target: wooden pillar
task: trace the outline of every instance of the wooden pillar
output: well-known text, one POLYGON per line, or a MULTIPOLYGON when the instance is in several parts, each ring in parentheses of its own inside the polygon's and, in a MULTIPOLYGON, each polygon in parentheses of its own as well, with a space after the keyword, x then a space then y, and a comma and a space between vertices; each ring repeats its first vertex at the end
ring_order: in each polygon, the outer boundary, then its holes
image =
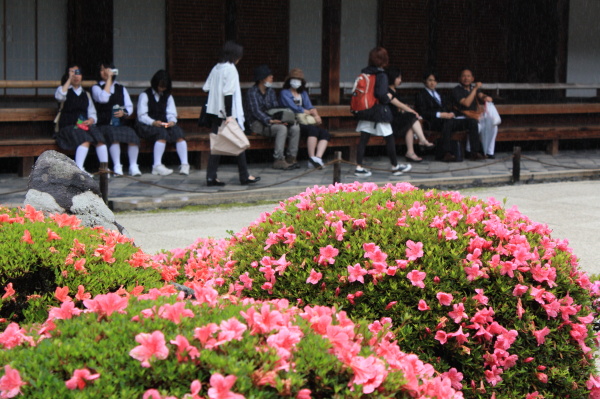
POLYGON ((323 0, 322 42, 321 88, 323 103, 332 105, 340 103, 340 55, 341 33, 341 0, 323 0))

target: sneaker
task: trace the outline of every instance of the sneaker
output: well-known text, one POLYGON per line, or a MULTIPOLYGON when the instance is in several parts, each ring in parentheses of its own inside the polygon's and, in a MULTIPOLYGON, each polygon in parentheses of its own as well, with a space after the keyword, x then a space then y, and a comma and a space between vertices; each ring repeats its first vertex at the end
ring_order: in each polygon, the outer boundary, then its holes
POLYGON ((123 174, 123 169, 121 164, 115 164, 113 167, 113 172, 116 178, 117 177, 121 177, 123 174))
POLYGON ((179 174, 184 175, 189 175, 190 169, 190 165, 188 164, 182 164, 179 169, 179 174))
POLYGON ((294 168, 293 166, 289 164, 283 159, 277 159, 273 164, 273 169, 284 170, 289 170, 294 168))
POLYGON ((152 174, 155 175, 165 176, 169 175, 173 173, 173 170, 167 168, 162 164, 157 165, 152 167, 152 174))
POLYGON ((412 165, 410 164, 399 164, 394 167, 392 167, 391 171, 393 176, 399 176, 406 172, 410 171, 412 169, 412 165))
POLYGON ((142 174, 137 164, 133 165, 130 165, 129 170, 129 174, 132 176, 141 176, 142 174))
POLYGON ((360 177, 367 177, 371 176, 372 173, 368 170, 361 167, 357 167, 354 172, 354 175, 360 177))
POLYGON ((321 158, 315 157, 309 157, 309 167, 311 166, 315 168, 320 169, 324 166, 324 164, 321 158))

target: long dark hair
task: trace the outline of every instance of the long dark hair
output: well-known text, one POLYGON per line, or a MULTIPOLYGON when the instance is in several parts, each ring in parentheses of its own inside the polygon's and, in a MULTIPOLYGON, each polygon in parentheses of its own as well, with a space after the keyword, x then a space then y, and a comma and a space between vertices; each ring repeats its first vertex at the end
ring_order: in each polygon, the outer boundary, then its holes
POLYGON ((392 66, 388 68, 387 67, 386 72, 387 76, 389 85, 395 84, 394 83, 395 79, 402 76, 401 70, 400 68, 395 66, 392 66))
MULTIPOLYGON (((102 80, 102 78, 100 74, 100 69, 101 71, 102 67, 110 69, 115 69, 115 66, 113 62, 105 60, 103 60, 98 64, 96 73, 97 75, 97 79, 98 81, 102 80)), ((114 76, 113 79, 114 81, 114 76)))
POLYGON ((154 75, 151 80, 151 86, 154 90, 154 91, 158 92, 158 86, 162 86, 167 88, 163 94, 168 97, 171 93, 172 89, 172 82, 169 73, 165 70, 160 69, 154 75))
POLYGON ((230 40, 225 43, 221 51, 220 60, 219 58, 219 63, 223 63, 227 62, 234 63, 243 57, 243 47, 235 42, 230 40))

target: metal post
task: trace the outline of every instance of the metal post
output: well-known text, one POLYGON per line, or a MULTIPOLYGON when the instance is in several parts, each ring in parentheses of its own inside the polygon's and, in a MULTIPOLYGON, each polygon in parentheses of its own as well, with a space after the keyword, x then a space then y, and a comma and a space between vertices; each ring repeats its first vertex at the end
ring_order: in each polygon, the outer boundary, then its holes
POLYGON ((341 168, 342 152, 337 150, 334 154, 334 158, 336 162, 334 163, 333 168, 333 184, 340 183, 341 181, 341 168))
POLYGON ((520 171, 521 151, 521 147, 517 146, 515 146, 513 150, 513 184, 519 182, 520 180, 520 171))
POLYGON ((99 164, 100 179, 99 186, 103 201, 107 204, 108 204, 108 171, 109 173, 108 167, 108 163, 103 162, 99 164))

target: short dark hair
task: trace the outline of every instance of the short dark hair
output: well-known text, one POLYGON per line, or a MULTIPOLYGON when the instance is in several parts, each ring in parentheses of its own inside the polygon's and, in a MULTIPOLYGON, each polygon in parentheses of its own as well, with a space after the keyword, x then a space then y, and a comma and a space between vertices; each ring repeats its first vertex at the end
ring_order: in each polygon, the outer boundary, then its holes
POLYGON ((164 94, 168 96, 171 94, 172 88, 172 82, 169 73, 165 70, 160 69, 153 76, 151 80, 151 86, 154 91, 158 92, 158 87, 161 86, 166 87, 164 94))
POLYGON ((96 73, 97 73, 97 79, 99 82, 102 78, 100 74, 100 69, 103 67, 109 69, 115 69, 115 66, 113 62, 106 60, 102 60, 98 65, 96 73))
POLYGON ((388 53, 386 49, 382 47, 376 47, 369 52, 369 58, 368 65, 373 67, 382 68, 386 68, 389 62, 389 58, 388 53))
POLYGON ((69 77, 69 69, 75 67, 79 67, 77 68, 81 70, 81 69, 77 63, 72 63, 74 64, 69 64, 66 68, 65 72, 62 77, 61 80, 61 86, 65 84, 69 77))
POLYGON ((467 70, 473 75, 474 75, 473 69, 467 66, 465 66, 461 68, 459 72, 459 76, 462 75, 463 72, 467 70))
POLYGON ((436 81, 439 81, 439 76, 436 71, 428 70, 430 71, 426 71, 423 75, 423 81, 426 81, 429 76, 433 75, 436 81))
POLYGON ((234 63, 243 57, 243 47, 235 42, 230 40, 225 43, 221 51, 221 55, 219 61, 221 63, 229 62, 234 63))
POLYGON ((390 85, 394 83, 395 79, 401 76, 402 76, 401 70, 400 68, 395 66, 392 66, 386 69, 386 73, 388 78, 388 82, 390 85))

